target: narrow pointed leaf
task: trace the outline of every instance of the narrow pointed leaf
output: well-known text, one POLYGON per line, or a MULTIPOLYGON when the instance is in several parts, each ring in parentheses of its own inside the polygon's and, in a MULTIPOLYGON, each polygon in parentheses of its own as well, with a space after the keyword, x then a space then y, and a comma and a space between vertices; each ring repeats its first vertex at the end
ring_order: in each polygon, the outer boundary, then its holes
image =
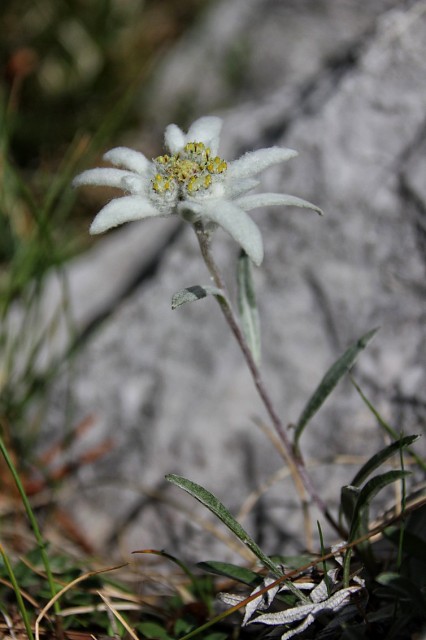
POLYGON ((211 286, 194 285, 181 290, 174 294, 172 298, 171 306, 173 310, 182 305, 187 303, 196 301, 206 297, 209 295, 213 295, 219 297, 224 297, 222 290, 211 286))
POLYGON ((379 468, 383 463, 395 454, 406 448, 420 438, 416 435, 410 435, 401 438, 387 446, 370 458, 361 468, 355 476, 351 483, 354 486, 360 486, 372 472, 379 468))
POLYGON ((250 260, 246 253, 242 251, 239 258, 237 272, 238 298, 238 306, 241 322, 242 329, 256 365, 260 365, 261 354, 259 316, 256 301, 250 260))
MULTIPOLYGON (((363 392, 359 386, 351 375, 350 378, 353 385, 357 391, 363 401, 368 408, 377 420, 379 425, 383 428, 386 433, 395 440, 398 440, 400 434, 386 422, 370 401, 368 399, 363 392)), ((426 471, 426 460, 420 456, 413 450, 409 450, 409 452, 423 471, 426 471)))
POLYGON ((355 504, 353 520, 351 526, 349 537, 350 542, 367 533, 368 523, 368 512, 372 499, 386 486, 396 481, 404 479, 412 473, 400 470, 393 470, 374 477, 367 482, 362 489, 355 504))
POLYGON ((179 487, 191 495, 205 506, 228 527, 228 529, 238 537, 243 544, 247 546, 263 565, 269 569, 274 575, 278 576, 283 575, 281 571, 261 550, 255 542, 219 500, 210 492, 201 486, 187 479, 173 474, 166 475, 166 480, 179 487))
POLYGON ((228 563, 215 561, 206 561, 197 563, 197 567, 209 573, 216 575, 223 576, 250 586, 261 583, 263 579, 258 574, 244 567, 228 563))
POLYGON ((359 496, 360 490, 358 487, 351 485, 341 487, 340 511, 343 515, 349 527, 353 520, 355 509, 356 503, 359 496))
POLYGON ((296 447, 304 428, 319 409, 341 379, 354 364, 359 354, 367 345, 379 329, 375 328, 367 333, 347 349, 345 353, 332 365, 322 379, 319 385, 303 410, 295 428, 294 441, 296 447))

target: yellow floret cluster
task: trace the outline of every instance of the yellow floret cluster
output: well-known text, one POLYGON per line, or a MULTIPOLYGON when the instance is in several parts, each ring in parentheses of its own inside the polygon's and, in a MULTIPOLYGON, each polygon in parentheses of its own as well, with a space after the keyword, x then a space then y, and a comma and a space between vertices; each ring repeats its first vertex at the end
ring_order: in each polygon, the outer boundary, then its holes
POLYGON ((163 194, 183 187, 189 195, 202 189, 206 190, 212 185, 212 176, 223 174, 227 169, 227 163, 218 156, 212 157, 210 148, 199 142, 191 142, 186 144, 184 148, 173 156, 165 155, 157 157, 154 162, 158 171, 152 180, 152 188, 158 194, 163 194))

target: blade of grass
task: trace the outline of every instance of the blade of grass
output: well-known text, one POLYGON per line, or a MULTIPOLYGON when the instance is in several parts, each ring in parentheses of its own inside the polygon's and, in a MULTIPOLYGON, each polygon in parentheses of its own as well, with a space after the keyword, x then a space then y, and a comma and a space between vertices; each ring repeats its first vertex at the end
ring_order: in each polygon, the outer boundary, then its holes
POLYGON ((104 569, 88 572, 76 578, 66 585, 47 603, 38 616, 35 623, 35 640, 40 640, 40 623, 51 607, 55 605, 60 598, 70 589, 81 582, 93 576, 108 572, 119 569, 128 565, 128 562, 120 565, 111 567, 104 569))
POLYGON ((26 608, 23 599, 21 595, 20 589, 15 576, 11 565, 3 547, 0 542, 0 553, 3 559, 4 564, 7 571, 14 590, 17 601, 18 607, 22 617, 23 621, 29 640, 34 640, 30 622, 26 608))
MULTIPOLYGON (((46 550, 46 544, 42 536, 36 519, 16 469, 8 452, 4 444, 3 440, 0 435, 0 450, 13 477, 29 520, 41 554, 42 559, 45 569, 50 591, 53 598, 57 592, 57 591, 46 550)), ((55 612, 59 614, 60 610, 58 603, 55 607, 55 612)))

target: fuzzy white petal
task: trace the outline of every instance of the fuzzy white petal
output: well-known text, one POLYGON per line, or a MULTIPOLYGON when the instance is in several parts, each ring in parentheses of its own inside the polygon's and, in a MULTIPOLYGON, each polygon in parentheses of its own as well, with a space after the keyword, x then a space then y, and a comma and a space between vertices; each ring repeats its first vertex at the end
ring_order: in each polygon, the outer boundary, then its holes
POLYGON ((259 228, 243 210, 230 201, 220 200, 216 203, 210 201, 207 206, 204 206, 200 215, 217 224, 230 234, 235 241, 242 247, 253 262, 258 266, 262 263, 263 257, 263 243, 261 234, 259 228))
POLYGON ((219 147, 219 138, 222 126, 222 119, 214 116, 207 116, 198 119, 189 128, 186 138, 187 142, 201 142, 211 149, 213 155, 216 155, 219 147))
POLYGON ((122 188, 122 179, 132 177, 133 174, 127 171, 118 169, 108 168, 96 168, 85 171, 74 178, 72 185, 75 187, 86 185, 99 186, 106 186, 122 188))
POLYGON ((116 147, 104 154, 103 159, 108 161, 115 165, 135 172, 141 174, 147 170, 151 163, 142 153, 125 147, 116 147))
POLYGON ((109 229, 130 221, 138 220, 150 217, 164 215, 150 203, 147 199, 140 196, 125 196, 113 200, 103 207, 94 220, 90 228, 90 234, 96 234, 103 233, 109 229))
POLYGON ((252 194, 243 196, 237 199, 237 203, 243 210, 248 211, 257 207, 278 206, 292 206, 312 209, 321 215, 323 215, 323 211, 315 205, 307 201, 297 197, 286 194, 270 193, 261 193, 259 194, 252 194))
POLYGON ((141 195, 145 193, 147 184, 147 180, 145 180, 139 175, 133 173, 128 176, 124 177, 121 182, 121 188, 125 191, 133 195, 141 195))
POLYGON ((244 178, 253 176, 261 172, 272 165, 285 161, 297 155, 296 151, 290 149, 278 147, 271 147, 247 153, 240 158, 229 164, 228 169, 228 174, 230 178, 244 178))
POLYGON ((165 134, 165 145, 171 153, 171 154, 175 154, 185 146, 185 136, 182 130, 175 124, 171 124, 166 127, 165 134))
POLYGON ((226 180, 225 185, 225 192, 228 197, 233 199, 253 189, 259 185, 259 181, 255 179, 249 178, 250 179, 230 180, 226 180))

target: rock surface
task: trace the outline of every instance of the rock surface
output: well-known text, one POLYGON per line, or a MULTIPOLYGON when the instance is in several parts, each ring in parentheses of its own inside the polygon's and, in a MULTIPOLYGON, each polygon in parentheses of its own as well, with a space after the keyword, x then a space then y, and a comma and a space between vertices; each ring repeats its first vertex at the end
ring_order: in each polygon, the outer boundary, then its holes
MULTIPOLYGON (((298 195, 314 202, 327 211, 323 220, 304 210, 257 211, 253 213, 264 235, 266 259, 255 275, 262 325, 264 377, 284 423, 294 422, 323 374, 345 347, 376 325, 382 328, 355 368, 355 376, 366 394, 396 429, 418 434, 425 430, 426 402, 425 276, 426 258, 426 195, 425 178, 426 85, 423 78, 426 53, 426 2, 373 1, 360 8, 356 0, 314 1, 238 0, 214 4, 197 27, 182 40, 158 72, 150 97, 152 121, 158 129, 186 112, 190 103, 193 117, 214 111, 225 118, 221 155, 232 159, 249 148, 276 144, 297 149, 300 157, 265 174, 262 188, 298 195)), ((164 474, 178 473, 207 486, 236 514, 247 496, 281 468, 281 458, 252 419, 267 419, 236 345, 213 298, 170 311, 170 296, 182 287, 209 281, 190 227, 172 228, 157 220, 132 225, 104 239, 89 253, 69 266, 69 276, 76 281, 73 303, 85 341, 72 362, 71 390, 75 423, 91 414, 95 422, 87 437, 75 442, 74 454, 111 436, 114 449, 94 464, 82 468, 75 484, 65 487, 58 499, 72 511, 93 545, 123 551, 152 546, 199 559, 229 557, 229 551, 196 522, 208 518, 207 512, 173 488, 165 490, 164 474)), ((361 457, 372 455, 383 443, 383 434, 349 382, 344 381, 320 410, 301 441, 320 495, 334 508, 338 503, 340 486, 351 481, 361 457)), ((305 544, 297 498, 289 477, 277 481, 256 504, 245 523, 267 552, 286 553, 305 544)), ((213 248, 232 289, 236 246, 220 231, 213 248)), ((45 432, 58 429, 69 373, 56 381, 45 432)))

